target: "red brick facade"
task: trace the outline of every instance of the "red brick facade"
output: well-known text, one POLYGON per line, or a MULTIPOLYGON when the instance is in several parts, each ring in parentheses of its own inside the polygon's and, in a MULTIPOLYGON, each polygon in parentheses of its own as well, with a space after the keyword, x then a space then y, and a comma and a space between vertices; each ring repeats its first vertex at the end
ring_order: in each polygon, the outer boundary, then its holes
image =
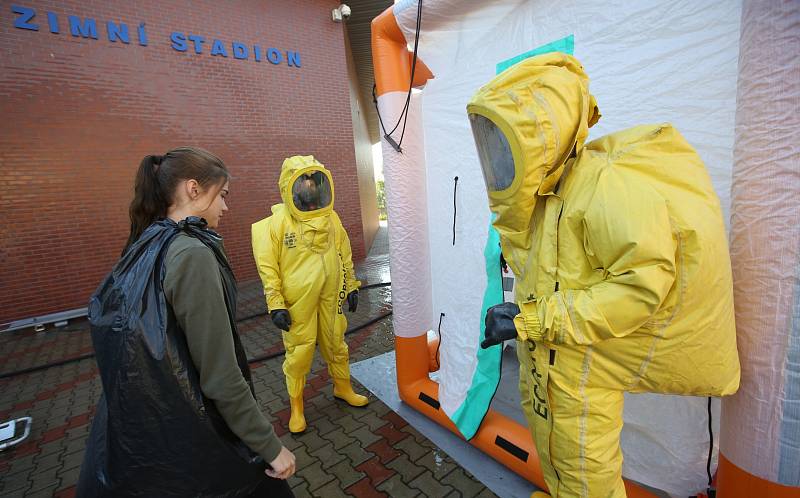
POLYGON ((57 1, 14 0, 13 5, 36 11, 32 19, 4 0, 0 9, 0 208, 0 323, 85 306, 88 297, 117 259, 128 233, 127 207, 131 197, 133 176, 142 157, 181 145, 198 145, 220 155, 232 172, 230 211, 220 228, 237 277, 245 281, 256 277, 250 246, 249 225, 268 214, 270 205, 280 201, 276 185, 282 158, 297 154, 313 154, 333 172, 337 196, 335 208, 350 233, 355 259, 365 254, 343 28, 330 20, 330 11, 339 1, 308 0, 232 1, 197 0, 147 1, 57 1), (193 42, 186 39, 186 51, 173 49, 172 33, 203 36, 202 54, 195 53, 193 42), (108 22, 127 25, 129 43, 109 40, 108 22), (219 39, 228 57, 211 54, 214 39, 219 39), (52 34, 47 12, 53 13, 59 34, 52 34), (145 22, 146 46, 140 44, 139 25, 145 22), (247 59, 239 59, 245 49, 232 47, 235 41, 247 47, 247 59), (96 40, 93 35, 89 19, 95 19, 96 40), (258 45, 260 61, 256 61, 254 45, 258 45))

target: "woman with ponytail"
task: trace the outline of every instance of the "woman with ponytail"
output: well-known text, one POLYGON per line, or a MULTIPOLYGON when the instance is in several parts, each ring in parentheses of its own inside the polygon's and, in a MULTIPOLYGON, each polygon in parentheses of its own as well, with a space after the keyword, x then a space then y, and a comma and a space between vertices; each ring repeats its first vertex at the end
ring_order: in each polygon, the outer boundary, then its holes
POLYGON ((295 456, 283 446, 256 401, 247 360, 236 329, 236 283, 216 228, 227 209, 225 199, 229 190, 229 174, 221 159, 200 148, 180 147, 160 156, 145 156, 135 178, 134 197, 129 207, 130 234, 121 259, 92 297, 89 308, 92 336, 104 391, 97 408, 78 485, 77 496, 177 497, 182 496, 291 497, 292 493, 285 480, 295 472, 295 456))

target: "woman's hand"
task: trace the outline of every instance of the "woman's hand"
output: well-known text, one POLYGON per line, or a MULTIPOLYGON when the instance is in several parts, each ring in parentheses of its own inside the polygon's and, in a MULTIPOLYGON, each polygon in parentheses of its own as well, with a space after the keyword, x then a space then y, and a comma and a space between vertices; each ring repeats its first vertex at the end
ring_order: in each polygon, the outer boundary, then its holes
POLYGON ((295 457, 293 453, 284 446, 277 457, 273 461, 269 462, 271 468, 265 469, 265 474, 273 478, 284 480, 292 476, 295 472, 295 457))

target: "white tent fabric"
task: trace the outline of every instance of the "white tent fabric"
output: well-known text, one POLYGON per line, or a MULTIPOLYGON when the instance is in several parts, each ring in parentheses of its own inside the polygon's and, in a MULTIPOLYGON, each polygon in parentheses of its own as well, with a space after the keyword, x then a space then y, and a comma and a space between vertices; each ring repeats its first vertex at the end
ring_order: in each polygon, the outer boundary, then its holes
MULTIPOLYGON (((471 95, 494 76, 497 64, 558 39, 574 35, 574 54, 584 65, 603 116, 591 132, 590 139, 635 125, 670 121, 696 147, 707 166, 728 219, 734 137, 741 2, 736 0, 680 1, 664 2, 656 0, 599 2, 587 0, 540 1, 424 0, 418 55, 436 76, 415 99, 404 139, 404 151, 424 146, 424 166, 410 165, 410 159, 383 144, 388 189, 400 189, 400 184, 415 185, 402 207, 389 205, 389 225, 401 243, 409 240, 401 224, 416 223, 407 216, 425 219, 426 233, 403 246, 419 252, 402 258, 415 263, 407 269, 394 262, 400 250, 393 242, 391 253, 394 300, 406 295, 406 286, 431 295, 413 297, 429 302, 416 305, 419 316, 406 335, 416 335, 436 326, 441 312, 445 314, 441 329, 440 403, 449 416, 463 404, 476 367, 481 304, 486 284, 484 254, 490 213, 465 108, 471 95), (454 177, 459 177, 454 209, 454 177), (423 134, 414 138, 415 126, 421 126, 423 134), (429 268, 419 268, 419 261, 429 262, 429 268), (420 289, 428 278, 430 290, 420 289), (424 189, 425 199, 414 200, 424 189)), ((705 488, 708 443, 706 399, 653 395, 626 396, 625 427, 622 435, 626 477, 684 497, 705 488)), ((393 11, 410 46, 414 41, 417 12, 417 0, 398 1, 393 11)), ((399 95, 391 94, 378 100, 385 123, 396 121, 399 95)), ((720 412, 715 400, 715 427, 720 412)))
POLYGON ((734 271, 737 337, 743 379, 737 394, 723 400, 721 451, 727 460, 755 476, 787 486, 800 487, 800 8, 800 2, 748 0, 743 6, 735 158, 732 193, 731 255, 734 271))

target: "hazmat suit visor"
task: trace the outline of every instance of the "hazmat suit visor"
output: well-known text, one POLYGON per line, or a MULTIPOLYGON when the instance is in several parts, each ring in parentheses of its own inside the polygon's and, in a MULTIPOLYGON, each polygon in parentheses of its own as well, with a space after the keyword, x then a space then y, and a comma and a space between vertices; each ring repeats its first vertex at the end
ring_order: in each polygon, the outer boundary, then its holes
POLYGON ((296 178, 292 185, 292 201, 296 210, 309 214, 323 210, 331 205, 333 197, 331 183, 327 175, 320 171, 307 171, 296 178))
POLYGON ((515 178, 515 164, 510 144, 505 135, 496 124, 484 116, 477 114, 468 114, 476 147, 486 187, 489 192, 499 192, 510 188, 515 178))

